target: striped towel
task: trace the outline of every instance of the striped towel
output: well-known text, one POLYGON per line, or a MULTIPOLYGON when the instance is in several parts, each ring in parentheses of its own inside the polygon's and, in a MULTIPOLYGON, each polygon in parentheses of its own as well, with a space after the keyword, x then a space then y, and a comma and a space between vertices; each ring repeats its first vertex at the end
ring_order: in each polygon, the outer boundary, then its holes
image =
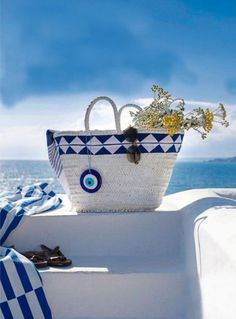
POLYGON ((24 220, 24 216, 41 213, 42 212, 51 210, 59 207, 62 201, 52 190, 48 183, 38 183, 33 185, 22 187, 20 185, 14 193, 4 193, 0 194, 0 245, 2 245, 8 237, 13 230, 24 220))
POLYGON ((1 276, 0 285, 0 318, 7 319, 52 319, 51 311, 44 293, 42 281, 40 276, 34 265, 25 257, 20 254, 13 249, 0 247, 0 272, 1 276))
MULTIPOLYGON (((0 319, 52 319, 51 311, 44 293, 42 280, 35 266, 25 257, 17 252, 13 249, 2 247, 0 246, 0 272, 1 276, 0 285, 0 319)), ((39 183, 24 187, 19 186, 15 192, 9 193, 4 193, 0 194, 0 244, 1 246, 8 237, 22 222, 25 216, 39 213, 57 208, 61 204, 62 200, 55 194, 47 183, 39 183)))
POLYGON ((63 166, 60 158, 60 154, 57 148, 54 137, 53 136, 55 131, 49 130, 48 129, 46 134, 47 138, 47 141, 48 155, 50 163, 53 168, 54 169, 57 176, 59 178, 62 172, 63 166))

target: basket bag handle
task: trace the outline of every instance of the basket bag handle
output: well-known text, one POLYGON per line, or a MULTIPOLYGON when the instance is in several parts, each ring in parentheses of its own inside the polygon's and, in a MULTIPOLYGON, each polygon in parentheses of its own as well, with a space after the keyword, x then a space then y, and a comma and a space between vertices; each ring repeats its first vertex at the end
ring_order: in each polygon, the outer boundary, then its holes
POLYGON ((87 132, 91 130, 90 129, 89 120, 91 111, 94 106, 98 101, 104 100, 108 102, 109 102, 113 109, 113 110, 115 121, 116 130, 119 132, 121 131, 119 116, 119 114, 116 105, 113 100, 106 96, 102 96, 95 98, 89 105, 86 111, 85 118, 85 122, 84 120, 85 125, 85 129, 87 132))
POLYGON ((117 132, 121 133, 121 114, 124 109, 128 107, 132 107, 138 109, 136 110, 140 111, 143 109, 141 107, 135 104, 126 104, 121 107, 118 112, 116 105, 112 99, 106 96, 101 96, 96 98, 89 104, 89 105, 86 111, 85 118, 85 129, 88 133, 90 130, 89 120, 90 118, 90 114, 95 104, 99 101, 104 100, 110 103, 111 107, 112 105, 115 120, 115 124, 117 132))
MULTIPOLYGON (((118 112, 119 114, 119 123, 121 123, 121 115, 124 109, 128 107, 132 107, 138 110, 139 111, 143 110, 142 109, 140 106, 135 104, 129 103, 130 104, 126 104, 121 107, 118 112)), ((121 124, 120 125, 121 127, 121 124)))

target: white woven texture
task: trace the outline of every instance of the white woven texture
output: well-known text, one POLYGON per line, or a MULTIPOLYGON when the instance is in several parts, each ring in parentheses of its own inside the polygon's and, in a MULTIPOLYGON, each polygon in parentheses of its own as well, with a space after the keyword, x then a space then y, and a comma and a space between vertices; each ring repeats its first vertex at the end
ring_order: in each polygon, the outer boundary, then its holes
POLYGON ((155 154, 149 153, 147 154, 142 154, 140 163, 137 165, 129 162, 125 154, 104 156, 100 155, 93 156, 92 163, 92 168, 100 172, 102 179, 102 185, 99 191, 95 193, 88 193, 83 190, 80 185, 80 176, 88 167, 88 161, 86 156, 72 155, 62 155, 63 168, 64 176, 69 186, 68 194, 74 209, 79 212, 139 211, 146 210, 151 210, 156 208, 160 205, 170 179, 175 162, 177 154, 173 153, 165 154, 166 153, 155 154))
MULTIPOLYGON (((63 167, 62 173, 60 177, 61 182, 72 203, 74 209, 79 212, 104 212, 127 211, 143 211, 155 209, 160 205, 170 179, 177 155, 177 153, 146 153, 141 154, 141 161, 137 165, 128 161, 126 154, 113 154, 120 146, 112 141, 111 146, 105 146, 112 154, 107 155, 95 155, 65 154, 60 155, 63 167), (81 173, 90 168, 98 171, 102 178, 102 186, 97 192, 91 193, 84 191, 80 184, 81 173)), ((130 107, 141 110, 140 106, 133 104, 127 104, 122 106, 118 112, 115 102, 108 97, 102 96, 93 100, 88 107, 85 116, 85 131, 71 132, 54 132, 54 138, 69 135, 80 136, 88 136, 122 134, 120 121, 122 112, 125 108, 130 107), (103 99, 109 103, 113 110, 116 129, 111 131, 105 130, 103 131, 91 130, 89 123, 90 114, 95 104, 103 99)), ((97 145, 93 145, 92 139, 87 146, 92 153, 101 146, 97 145)), ((159 144, 155 139, 155 142, 151 141, 145 144, 146 150, 149 146, 152 149, 159 144)), ((163 149, 170 147, 168 137, 160 143, 163 149)), ((148 133, 166 133, 168 131, 161 129, 150 131, 138 131, 148 133)), ((176 152, 178 152, 182 142, 175 143, 176 152)), ((127 142, 123 141, 123 146, 127 148, 127 142)))

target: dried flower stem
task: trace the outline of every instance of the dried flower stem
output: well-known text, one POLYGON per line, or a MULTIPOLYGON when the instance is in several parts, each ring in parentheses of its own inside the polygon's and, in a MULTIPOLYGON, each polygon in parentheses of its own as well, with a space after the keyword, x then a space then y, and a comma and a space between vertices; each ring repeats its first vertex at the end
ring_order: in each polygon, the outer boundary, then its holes
POLYGON ((199 107, 194 109, 186 114, 184 114, 185 108, 185 101, 179 98, 175 99, 170 95, 170 93, 157 85, 153 85, 151 89, 154 94, 154 98, 150 105, 146 107, 141 111, 131 112, 130 113, 133 118, 134 127, 150 130, 158 128, 167 128, 168 133, 172 135, 179 131, 193 129, 201 134, 202 139, 207 138, 207 134, 213 129, 213 123, 218 123, 226 127, 230 124, 226 121, 227 113, 223 104, 221 102, 218 107, 212 111, 208 108, 204 109, 199 107))

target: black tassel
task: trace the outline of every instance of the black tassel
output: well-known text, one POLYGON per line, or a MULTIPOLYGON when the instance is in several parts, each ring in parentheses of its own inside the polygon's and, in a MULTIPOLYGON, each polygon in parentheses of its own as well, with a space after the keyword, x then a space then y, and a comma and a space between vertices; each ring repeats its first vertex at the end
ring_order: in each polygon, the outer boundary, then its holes
POLYGON ((127 155, 128 160, 133 163, 138 164, 141 158, 141 153, 136 142, 136 141, 138 137, 138 130, 135 128, 131 126, 129 127, 123 131, 123 133, 127 141, 132 143, 132 145, 128 148, 127 155))
POLYGON ((131 126, 128 127, 128 128, 123 131, 123 133, 125 136, 127 140, 128 141, 132 143, 136 141, 138 136, 138 130, 135 128, 131 126))

